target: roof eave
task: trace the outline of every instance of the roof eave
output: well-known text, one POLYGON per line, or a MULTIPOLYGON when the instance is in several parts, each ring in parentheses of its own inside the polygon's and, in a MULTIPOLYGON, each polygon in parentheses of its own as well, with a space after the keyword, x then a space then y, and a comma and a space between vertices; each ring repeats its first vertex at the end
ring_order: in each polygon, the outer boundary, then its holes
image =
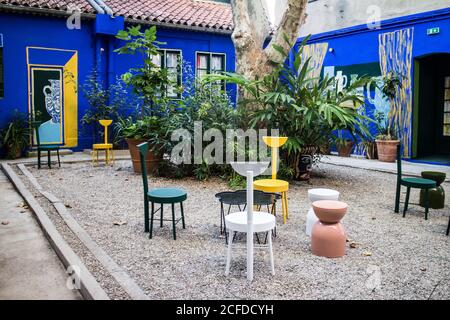
POLYGON ((125 22, 133 24, 152 25, 159 26, 171 29, 186 30, 193 31, 210 33, 226 35, 232 35, 233 30, 226 29, 212 28, 196 26, 192 26, 180 24, 160 22, 151 20, 145 20, 129 18, 125 18, 125 22))
MULTIPOLYGON (((33 14, 46 16, 63 17, 69 17, 72 13, 66 11, 54 9, 46 8, 27 7, 23 6, 10 5, 0 4, 0 12, 12 12, 33 14)), ((90 13, 85 13, 81 12, 81 17, 85 19, 95 19, 96 14, 90 13)))

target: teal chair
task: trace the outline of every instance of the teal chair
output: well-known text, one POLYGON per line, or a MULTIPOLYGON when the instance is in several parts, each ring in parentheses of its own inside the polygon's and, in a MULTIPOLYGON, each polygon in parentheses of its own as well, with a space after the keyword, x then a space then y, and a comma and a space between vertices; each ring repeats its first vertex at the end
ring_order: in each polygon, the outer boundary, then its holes
POLYGON ((145 160, 149 150, 148 143, 145 142, 138 145, 140 153, 141 171, 144 189, 144 219, 145 232, 149 232, 149 238, 152 238, 154 215, 160 210, 160 226, 163 227, 163 221, 172 221, 173 231, 173 237, 176 241, 176 225, 181 219, 183 229, 185 229, 185 221, 184 216, 183 203, 187 198, 187 194, 184 190, 176 188, 159 188, 149 191, 148 186, 147 172, 145 160), (167 219, 165 220, 163 214, 164 204, 170 204, 172 211, 172 219, 167 219), (175 204, 179 203, 181 211, 181 218, 176 219, 175 212, 175 204), (160 208, 155 211, 155 204, 160 204, 160 208), (149 215, 149 201, 151 204, 151 212, 149 215))
POLYGON ((43 123, 39 121, 32 121, 31 124, 35 133, 37 146, 38 160, 38 169, 42 168, 41 167, 41 152, 47 152, 47 159, 48 159, 47 163, 49 168, 51 168, 51 151, 56 151, 58 160, 58 164, 60 168, 61 167, 59 150, 60 149, 59 145, 51 144, 41 144, 40 141, 39 130, 39 126, 43 123))
POLYGON ((406 197, 404 207, 403 213, 403 217, 405 217, 408 206, 410 193, 410 189, 413 188, 424 190, 425 204, 425 219, 428 220, 429 202, 429 189, 436 188, 436 182, 432 180, 421 178, 412 177, 410 178, 402 178, 401 159, 400 148, 400 144, 397 147, 397 183, 395 205, 395 212, 397 213, 399 212, 400 196, 401 186, 407 187, 406 197))

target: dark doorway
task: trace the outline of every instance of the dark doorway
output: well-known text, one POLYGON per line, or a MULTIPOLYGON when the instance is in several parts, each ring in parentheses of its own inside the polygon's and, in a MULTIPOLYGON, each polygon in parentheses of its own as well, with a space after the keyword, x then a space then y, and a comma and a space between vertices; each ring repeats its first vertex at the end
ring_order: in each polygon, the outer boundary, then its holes
POLYGON ((429 162, 450 165, 450 54, 436 54, 421 58, 416 60, 415 67, 415 87, 414 140, 413 159, 429 162))

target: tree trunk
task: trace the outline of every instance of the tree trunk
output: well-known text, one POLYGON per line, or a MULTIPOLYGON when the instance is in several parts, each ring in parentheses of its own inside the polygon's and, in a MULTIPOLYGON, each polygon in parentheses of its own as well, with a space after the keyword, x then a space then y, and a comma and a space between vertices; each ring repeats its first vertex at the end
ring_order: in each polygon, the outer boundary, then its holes
POLYGON ((291 49, 289 45, 295 43, 301 26, 304 22, 306 17, 306 7, 308 0, 288 0, 284 14, 276 31, 273 35, 271 40, 265 49, 263 48, 265 40, 270 36, 264 27, 268 25, 267 16, 254 8, 262 8, 261 0, 231 0, 234 23, 234 30, 232 37, 236 52, 236 72, 243 75, 248 79, 261 78, 272 71, 274 67, 272 61, 282 63, 283 57, 277 51, 272 48, 274 44, 281 46, 287 51, 291 49), (285 36, 289 40, 289 44, 285 40, 285 36))

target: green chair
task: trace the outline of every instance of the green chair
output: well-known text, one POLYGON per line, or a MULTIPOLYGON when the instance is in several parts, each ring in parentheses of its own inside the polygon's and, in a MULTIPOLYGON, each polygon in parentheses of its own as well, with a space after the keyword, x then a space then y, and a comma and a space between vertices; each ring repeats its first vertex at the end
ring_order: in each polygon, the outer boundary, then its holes
POLYGON ((160 210, 160 226, 163 227, 163 221, 172 221, 173 229, 173 237, 176 241, 176 225, 181 219, 183 228, 185 230, 185 221, 184 216, 183 203, 187 198, 187 194, 185 190, 174 188, 159 188, 149 191, 148 186, 147 171, 145 161, 149 149, 147 141, 138 145, 140 153, 141 171, 144 189, 144 219, 145 232, 149 232, 149 238, 152 238, 154 215, 160 210), (172 219, 163 219, 163 210, 164 204, 171 204, 172 214, 172 219), (175 204, 180 203, 181 214, 181 218, 176 219, 175 214, 175 204), (160 208, 155 211, 155 204, 160 204, 160 208), (151 214, 149 214, 149 201, 151 204, 151 214))
POLYGON ((31 125, 35 133, 37 146, 38 160, 38 169, 42 168, 41 167, 41 152, 47 152, 48 166, 50 169, 51 167, 51 151, 55 151, 57 152, 58 162, 59 167, 61 167, 59 149, 60 149, 59 145, 51 144, 41 144, 40 140, 39 131, 39 126, 43 123, 39 121, 33 121, 32 120, 31 125))
POLYGON ((400 196, 401 186, 407 187, 406 197, 404 207, 403 213, 403 217, 405 217, 408 206, 410 193, 410 189, 413 188, 425 190, 425 219, 428 220, 429 202, 429 189, 436 188, 436 182, 432 180, 421 178, 414 178, 416 177, 408 178, 402 178, 401 163, 400 144, 397 147, 397 183, 395 205, 395 212, 397 213, 399 212, 400 196))

